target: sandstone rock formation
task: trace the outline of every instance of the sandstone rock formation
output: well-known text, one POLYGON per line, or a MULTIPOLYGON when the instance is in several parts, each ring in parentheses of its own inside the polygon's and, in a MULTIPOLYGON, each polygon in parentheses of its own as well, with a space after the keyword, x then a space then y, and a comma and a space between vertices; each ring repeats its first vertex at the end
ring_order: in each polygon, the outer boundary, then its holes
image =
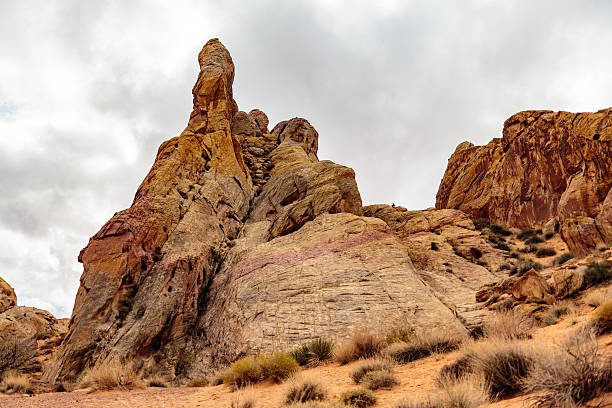
POLYGON ((7 282, 0 278, 0 314, 12 307, 16 305, 17 300, 16 295, 13 289, 7 282))
POLYGON ((413 212, 381 205, 364 209, 352 169, 317 158, 318 133, 306 119, 296 118, 279 123, 268 134, 268 119, 262 111, 239 112, 231 87, 235 71, 230 55, 217 39, 210 40, 199 55, 200 73, 193 89, 194 105, 187 127, 180 135, 161 144, 153 167, 139 188, 130 208, 116 214, 94 235, 78 257, 84 267, 68 333, 45 376, 50 382, 80 375, 84 369, 115 359, 132 360, 141 371, 188 377, 207 375, 215 366, 256 351, 287 350, 318 336, 339 340, 357 326, 378 329, 397 324, 464 332, 483 316, 473 300, 477 288, 499 278, 496 267, 506 256, 481 237, 465 214, 452 210, 413 212))
POLYGON ((596 221, 609 227, 612 222, 610 214, 612 202, 606 199, 612 186, 612 109, 607 109, 594 113, 577 113, 542 111, 525 111, 510 117, 504 124, 503 137, 495 139, 485 146, 476 146, 465 142, 459 145, 451 157, 437 194, 436 208, 453 208, 466 212, 474 219, 483 217, 510 227, 531 228, 543 225, 552 218, 556 217, 567 232, 563 235, 571 249, 579 253, 588 253, 597 242, 612 244, 612 236, 606 227, 595 229, 596 221), (590 242, 581 244, 586 235, 590 242))

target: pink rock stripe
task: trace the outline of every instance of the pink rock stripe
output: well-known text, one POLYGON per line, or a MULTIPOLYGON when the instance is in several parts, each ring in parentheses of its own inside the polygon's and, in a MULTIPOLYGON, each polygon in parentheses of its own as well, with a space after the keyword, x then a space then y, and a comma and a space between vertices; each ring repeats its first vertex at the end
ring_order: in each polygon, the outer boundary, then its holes
POLYGON ((360 234, 345 241, 322 244, 315 245, 296 250, 257 257, 239 262, 233 267, 229 275, 231 280, 241 278, 251 273, 265 268, 269 266, 280 266, 287 267, 306 260, 326 255, 332 253, 341 252, 353 247, 394 236, 393 232, 389 229, 382 231, 372 231, 360 234))

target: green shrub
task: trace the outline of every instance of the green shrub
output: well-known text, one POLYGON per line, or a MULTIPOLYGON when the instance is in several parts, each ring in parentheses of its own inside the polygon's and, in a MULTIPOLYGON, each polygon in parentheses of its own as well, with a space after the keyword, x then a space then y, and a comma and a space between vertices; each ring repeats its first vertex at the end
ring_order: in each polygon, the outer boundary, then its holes
POLYGON ((298 371, 299 367, 298 363, 288 354, 280 352, 274 352, 276 353, 257 356, 256 362, 260 365, 262 371, 263 379, 272 379, 275 383, 279 383, 287 378, 288 378, 298 371))
POLYGON ((238 360, 233 363, 223 377, 223 383, 229 385, 234 388, 241 388, 253 384, 262 380, 263 378, 263 370, 259 363, 252 357, 246 357, 238 360))
POLYGON ((524 241, 536 235, 536 231, 532 229, 523 229, 517 234, 517 238, 524 241))
POLYGON ((309 345, 305 344, 288 353, 300 366, 304 366, 308 364, 311 359, 311 355, 309 345))
POLYGON ((538 258, 547 257, 551 256, 556 255, 556 251, 551 247, 541 247, 543 248, 539 248, 536 252, 536 255, 538 258))
POLYGON ((333 342, 317 338, 308 343, 303 345, 288 354, 301 366, 309 365, 310 366, 315 366, 324 361, 330 360, 333 356, 334 344, 333 342))
POLYGON ((507 229, 497 224, 491 224, 490 228, 492 232, 498 235, 507 236, 511 235, 513 233, 507 229))
POLYGON ((340 399, 343 404, 346 405, 357 408, 365 408, 376 404, 377 398, 375 394, 371 390, 360 388, 362 389, 355 389, 347 391, 341 394, 340 399))
POLYGON ((612 264, 607 261, 603 261, 598 263, 594 261, 589 263, 585 271, 584 276, 585 282, 588 284, 595 284, 610 280, 612 279, 612 264))
POLYGON ((555 258, 553 263, 556 265, 561 265, 574 258, 574 255, 572 253, 568 252, 561 254, 556 257, 555 258))
POLYGON ((544 242, 544 240, 538 236, 532 236, 525 241, 525 244, 536 244, 544 242))
POLYGON ((474 227, 478 230, 482 230, 482 229, 490 227, 491 224, 489 220, 484 218, 481 218, 474 221, 474 227))
POLYGON ((380 370, 391 371, 393 368, 393 362, 389 360, 381 359, 374 360, 366 360, 353 370, 350 375, 355 383, 361 383, 363 377, 370 372, 375 371, 382 371, 380 370))
POLYGON ((289 385, 285 400, 286 404, 303 403, 310 401, 320 401, 325 399, 327 395, 327 390, 323 383, 320 379, 308 378, 295 378, 289 385))
POLYGON ((386 339, 387 344, 390 344, 398 342, 407 342, 415 338, 416 334, 415 329, 411 327, 403 327, 399 328, 395 328, 390 331, 387 335, 385 341, 386 339))

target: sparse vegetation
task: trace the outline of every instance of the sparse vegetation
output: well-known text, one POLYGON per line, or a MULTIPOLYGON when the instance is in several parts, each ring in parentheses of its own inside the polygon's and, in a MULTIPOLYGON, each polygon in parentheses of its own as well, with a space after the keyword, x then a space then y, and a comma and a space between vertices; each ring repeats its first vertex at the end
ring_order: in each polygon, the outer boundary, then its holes
POLYGON ((551 256, 556 255, 556 251, 551 247, 542 247, 538 249, 537 248, 536 255, 539 258, 547 257, 551 256))
POLYGON ((604 392, 612 391, 612 360, 605 355, 599 347, 595 335, 591 330, 578 330, 565 341, 561 346, 556 346, 556 350, 541 354, 531 372, 523 381, 526 391, 535 395, 529 398, 534 406, 550 408, 555 407, 568 407, 586 403, 604 392))
POLYGON ((585 303, 590 306, 594 307, 598 307, 603 303, 608 300, 612 300, 612 291, 608 288, 603 288, 592 291, 585 298, 585 303))
POLYGON ((146 383, 148 387, 153 387, 164 388, 168 386, 168 384, 166 380, 162 377, 158 375, 156 375, 150 377, 146 379, 146 383))
POLYGON ((289 385, 285 398, 286 404, 301 403, 312 401, 320 401, 325 399, 328 393, 325 386, 321 380, 310 377, 305 378, 295 377, 289 385))
POLYGON ((0 344, 0 377, 6 371, 24 366, 30 363, 35 359, 37 347, 34 339, 21 339, 14 337, 9 337, 0 344))
POLYGON ((391 371, 394 365, 393 361, 386 359, 373 359, 369 360, 366 360, 353 370, 350 375, 353 380, 356 384, 361 383, 364 376, 370 372, 375 371, 391 371))
POLYGON ((31 384, 29 378, 25 375, 13 370, 5 372, 2 378, 2 382, 0 384, 0 391, 9 394, 15 393, 28 394, 34 394, 34 389, 31 384))
POLYGON ((234 388, 241 388, 255 383, 261 380, 263 376, 262 369, 253 357, 246 357, 236 361, 231 365, 229 370, 224 374, 223 383, 231 386, 234 388))
POLYGON ((572 253, 568 252, 560 254, 561 255, 556 256, 553 262, 556 265, 561 265, 574 258, 574 255, 572 253))
POLYGON ((534 236, 536 236, 536 231, 532 229, 523 229, 517 234, 517 238, 520 240, 524 241, 534 236))
POLYGON ((591 285, 607 281, 612 279, 612 264, 607 261, 596 262, 594 261, 589 263, 584 273, 584 277, 586 285, 591 285))
POLYGON ((544 240, 538 236, 532 236, 525 241, 525 244, 529 245, 538 244, 544 242, 544 240))
POLYGON ((547 240, 551 239, 554 235, 554 233, 548 232, 550 233, 546 233, 544 236, 545 240, 547 240))
POLYGON ((415 338, 416 334, 414 328, 410 327, 399 327, 391 330, 387 335, 385 339, 388 344, 392 344, 398 342, 408 342, 415 338))
POLYGON ((188 387, 207 387, 209 384, 209 382, 205 379, 192 379, 185 385, 188 387))
POLYGON ((555 324, 560 317, 570 313, 573 309, 572 305, 566 301, 560 301, 555 303, 543 314, 542 318, 542 322, 546 325, 551 325, 555 324))
POLYGON ((477 220, 473 222, 476 229, 479 230, 490 227, 491 224, 489 220, 484 218, 480 218, 482 219, 477 219, 477 220))
POLYGON ((504 263, 499 266, 498 271, 508 270, 508 271, 512 270, 512 265, 511 265, 508 263, 504 263))
POLYGON ((499 311, 493 315, 487 320, 483 326, 483 335, 488 338, 507 340, 520 339, 527 337, 529 334, 529 330, 533 327, 533 323, 532 319, 525 317, 520 313, 513 310, 499 311))
POLYGON ((490 227, 491 231, 496 234, 499 235, 505 236, 509 236, 512 234, 511 231, 510 231, 504 227, 498 224, 491 224, 490 227))
POLYGON ((475 408, 489 404, 489 391, 485 382, 481 378, 470 376, 457 381, 446 381, 440 384, 440 388, 439 392, 424 400, 405 399, 393 408, 475 408))
POLYGON ((334 358, 337 363, 344 364, 362 358, 370 358, 379 354, 385 345, 385 340, 376 335, 363 331, 355 331, 349 340, 341 344, 334 349, 334 358))
POLYGON ((253 395, 252 391, 248 390, 240 393, 233 398, 230 404, 229 408, 255 408, 256 404, 255 402, 255 398, 253 395))
POLYGON ((532 268, 537 271, 543 269, 543 267, 540 263, 532 261, 533 260, 523 258, 518 260, 516 272, 519 276, 525 275, 524 274, 532 268))
POLYGON ((365 408, 376 404, 377 398, 375 394, 370 390, 362 388, 347 391, 341 394, 340 399, 343 404, 346 405, 357 408, 365 408))
POLYGON ((117 360, 93 367, 86 372, 81 382, 81 387, 86 387, 93 391, 111 390, 115 389, 124 390, 128 390, 136 388, 143 388, 145 384, 138 376, 136 371, 131 364, 123 364, 117 360))
POLYGON ((439 249, 438 244, 435 242, 431 242, 430 247, 430 249, 434 251, 438 251, 439 249))
POLYGON ((246 357, 238 360, 233 363, 223 377, 223 383, 237 389, 269 379, 278 383, 294 374, 299 368, 298 363, 289 354, 278 352, 270 354, 265 354, 255 357, 246 357))
POLYGON ((612 330, 612 299, 601 304, 591 315, 591 321, 599 332, 606 332, 612 330))
POLYGON ((366 388, 371 390, 375 390, 383 388, 387 389, 391 388, 399 383, 395 377, 392 370, 382 369, 380 370, 371 371, 364 375, 361 382, 366 388))
POLYGON ((407 342, 400 342, 388 346, 383 353, 399 363, 406 363, 438 353, 445 353, 457 349, 464 340, 463 337, 452 333, 432 332, 426 332, 415 336, 407 342))

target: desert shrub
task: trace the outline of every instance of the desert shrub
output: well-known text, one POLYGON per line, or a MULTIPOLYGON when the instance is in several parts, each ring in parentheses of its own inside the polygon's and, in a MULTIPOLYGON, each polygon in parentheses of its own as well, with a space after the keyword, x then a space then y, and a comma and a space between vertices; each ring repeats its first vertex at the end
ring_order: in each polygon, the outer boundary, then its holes
POLYGON ((612 265, 609 261, 596 262, 594 261, 589 263, 584 273, 584 279, 587 284, 595 284, 610 280, 612 279, 612 265))
POLYGON ((384 354, 396 361, 400 363, 406 363, 438 353, 445 353, 458 348, 464 339, 462 336, 452 333, 434 332, 426 332, 415 336, 407 342, 400 342, 390 345, 384 350, 384 354))
POLYGON ((146 379, 146 383, 148 387, 155 387, 164 388, 168 386, 168 384, 166 380, 162 377, 157 375, 150 377, 146 379))
POLYGON ((264 354, 257 357, 256 362, 261 367, 262 375, 262 379, 272 379, 275 383, 279 383, 285 379, 288 378, 298 371, 299 367, 298 363, 290 356, 288 354, 280 352, 276 352, 272 354, 264 354))
POLYGON ((517 234, 517 238, 524 241, 534 236, 536 236, 536 231, 532 229, 523 229, 517 234))
POLYGON ((34 389, 30 382, 29 378, 25 375, 13 370, 11 370, 4 373, 2 380, 0 384, 0 391, 9 394, 15 393, 28 394, 34 394, 34 389))
POLYGON ((533 268, 537 271, 541 270, 544 267, 539 263, 535 262, 529 259, 519 259, 518 263, 517 264, 517 272, 518 276, 522 276, 523 275, 528 271, 533 268))
POLYGON ((612 360, 599 347, 594 333, 589 330, 578 330, 561 345, 557 345, 554 350, 542 353, 530 373, 523 381, 526 392, 535 394, 529 398, 534 406, 551 408, 556 407, 573 407, 577 404, 583 404, 597 397, 605 392, 612 391, 612 360))
POLYGON ((527 337, 533 325, 533 321, 520 313, 513 310, 507 310, 494 313, 485 322, 483 326, 483 336, 489 338, 495 338, 504 340, 521 339, 527 337))
POLYGON ((115 389, 126 390, 144 387, 144 382, 139 378, 135 369, 131 364, 123 364, 116 360, 111 362, 105 363, 94 367, 90 369, 85 373, 81 382, 81 387, 89 387, 92 391, 111 390, 115 389))
POLYGON ((362 331, 356 331, 347 342, 341 344, 334 349, 334 358, 338 363, 343 364, 362 358, 370 358, 379 354, 386 343, 382 338, 374 334, 362 331))
POLYGON ((394 408, 475 408, 488 405, 489 401, 489 391, 486 385, 486 382, 479 378, 471 376, 458 381, 447 381, 440 385, 440 391, 426 399, 422 400, 406 399, 398 403, 394 408))
POLYGON ((4 340, 0 345, 0 377, 5 371, 22 367, 35 360, 37 347, 34 339, 21 339, 14 337, 10 337, 4 340))
POLYGON ((255 398, 251 390, 247 390, 246 392, 242 392, 232 398, 230 403, 229 408, 255 408, 256 404, 255 402, 255 398))
POLYGON ((346 405, 357 408, 365 408, 376 404, 377 398, 375 394, 370 390, 361 388, 347 391, 341 394, 340 399, 343 404, 346 405))
POLYGON ((600 332, 606 332, 612 330, 612 300, 603 303, 596 309, 592 313, 590 318, 595 327, 594 328, 600 332))
POLYGON ((538 236, 532 236, 525 241, 525 244, 530 245, 534 244, 538 244, 544 242, 544 240, 538 236))
POLYGON ((189 381, 186 385, 188 387, 206 387, 210 384, 209 383, 206 379, 202 379, 198 378, 199 379, 193 379, 189 381))
POLYGON ((289 355, 301 366, 309 365, 310 366, 316 366, 322 362, 333 358, 334 342, 325 340, 318 338, 313 340, 309 343, 305 344, 290 352, 289 355))
POLYGON ((551 247, 544 247, 537 249, 536 254, 536 256, 539 258, 551 256, 556 255, 556 251, 551 247))
POLYGON ((415 329, 411 327, 399 327, 391 330, 387 335, 385 339, 387 344, 392 344, 398 342, 408 342, 415 338, 416 334, 415 329))
POLYGON ((554 233, 548 232, 550 233, 546 233, 544 236, 545 240, 547 240, 551 239, 554 235, 554 233))
POLYGON ((512 234, 509 230, 498 224, 491 224, 490 227, 491 231, 497 235, 508 236, 512 234))
POLYGON ((227 367, 216 371, 211 375, 210 380, 210 385, 215 386, 221 385, 224 383, 224 379, 227 375, 231 368, 227 367))
POLYGON ((512 265, 511 265, 508 263, 504 263, 499 266, 498 271, 508 270, 512 270, 512 265))
POLYGON ((494 248, 499 249, 503 251, 510 252, 511 250, 507 243, 503 242, 502 242, 495 245, 494 244, 494 248))
POLYGON ((225 374, 223 378, 223 383, 229 385, 234 388, 241 388, 245 386, 253 384, 263 379, 263 373, 262 368, 253 357, 244 357, 234 362, 225 374))
POLYGON ((286 404, 298 403, 302 403, 310 401, 317 401, 324 400, 327 396, 327 389, 321 380, 313 377, 301 378, 296 377, 290 382, 285 398, 286 404))
POLYGON ((459 380, 467 375, 475 375, 485 380, 491 395, 495 397, 502 397, 514 395, 521 389, 521 382, 528 374, 533 365, 533 358, 530 352, 520 343, 515 342, 511 343, 494 341, 477 344, 453 365, 444 367, 439 378, 439 382, 443 383, 450 380, 459 380))
POLYGON ((573 309, 572 305, 566 301, 560 301, 555 303, 542 315, 542 322, 547 325, 551 325, 555 324, 560 317, 570 313, 573 309))
POLYGON ((479 230, 490 227, 491 224, 489 220, 484 218, 480 218, 482 219, 478 219, 473 222, 476 229, 479 230))
POLYGON ((606 288, 607 289, 601 289, 595 290, 589 293, 585 298, 585 303, 590 306, 594 307, 598 307, 603 303, 608 300, 612 300, 612 291, 606 288))
POLYGON ((379 371, 383 370, 390 371, 392 370, 394 365, 392 360, 385 359, 374 359, 370 360, 366 360, 353 370, 350 375, 355 383, 360 383, 365 375, 370 372, 375 371, 379 371))
POLYGON ((392 371, 383 369, 368 372, 362 377, 361 382, 366 388, 372 390, 376 390, 381 388, 385 388, 387 389, 399 384, 392 371))
POLYGON ((553 262, 556 265, 561 265, 574 258, 574 255, 572 253, 568 252, 561 254, 556 257, 555 258, 553 262))

